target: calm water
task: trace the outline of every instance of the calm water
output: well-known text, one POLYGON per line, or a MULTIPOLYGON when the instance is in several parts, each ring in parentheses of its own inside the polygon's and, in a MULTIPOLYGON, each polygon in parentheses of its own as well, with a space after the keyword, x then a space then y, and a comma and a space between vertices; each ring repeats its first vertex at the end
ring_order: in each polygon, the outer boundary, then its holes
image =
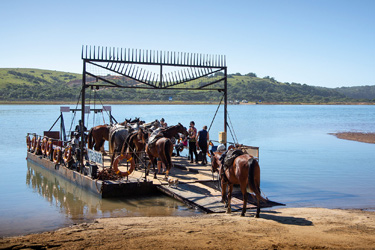
MULTIPOLYGON (((272 200, 285 203, 290 207, 364 208, 375 209, 375 145, 338 139, 328 133, 347 131, 375 132, 375 106, 308 106, 278 105, 274 106, 256 105, 234 105, 228 107, 230 119, 236 136, 240 143, 260 147, 261 187, 264 194, 272 200)), ((2 133, 0 144, 1 173, 0 178, 0 236, 23 234, 55 229, 62 226, 102 217, 131 216, 155 216, 176 215, 181 216, 198 214, 198 212, 187 208, 182 204, 164 196, 135 199, 119 199, 103 200, 84 192, 79 188, 26 161, 25 136, 27 132, 36 132, 40 134, 51 127, 59 115, 59 105, 0 105, 0 129, 2 133)), ((147 122, 164 117, 170 126, 180 122, 186 126, 193 119, 199 129, 204 125, 209 126, 216 110, 216 105, 114 105, 112 113, 119 122, 127 118, 140 117, 147 122)), ((223 109, 220 108, 210 132, 211 139, 218 140, 218 132, 223 131, 223 109)), ((69 113, 63 113, 68 132, 74 117, 73 128, 78 122, 78 118, 69 113)), ((103 123, 103 116, 90 114, 88 127, 103 123)), ((233 141, 229 132, 228 139, 233 141)))

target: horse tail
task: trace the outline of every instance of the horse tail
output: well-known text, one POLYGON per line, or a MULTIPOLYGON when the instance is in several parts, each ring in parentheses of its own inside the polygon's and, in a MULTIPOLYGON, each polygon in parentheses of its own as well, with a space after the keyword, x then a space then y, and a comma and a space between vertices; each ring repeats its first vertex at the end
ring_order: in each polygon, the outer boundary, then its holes
POLYGON ((260 182, 260 170, 258 162, 254 158, 250 158, 248 161, 249 171, 248 176, 248 180, 250 191, 254 192, 257 198, 259 197, 260 200, 265 199, 261 197, 260 182))
POLYGON ((133 138, 134 134, 131 133, 127 135, 125 139, 124 139, 122 143, 121 154, 125 153, 128 148, 132 152, 130 152, 132 155, 133 156, 135 155, 133 154, 135 149, 134 148, 133 138))
POLYGON ((91 149, 93 148, 93 139, 92 134, 93 128, 91 128, 88 134, 88 139, 87 137, 88 143, 88 148, 91 149))
POLYGON ((131 134, 130 133, 127 137, 125 141, 126 141, 126 144, 132 152, 130 153, 134 153, 135 151, 135 145, 133 141, 135 135, 136 136, 138 135, 134 133, 131 134))

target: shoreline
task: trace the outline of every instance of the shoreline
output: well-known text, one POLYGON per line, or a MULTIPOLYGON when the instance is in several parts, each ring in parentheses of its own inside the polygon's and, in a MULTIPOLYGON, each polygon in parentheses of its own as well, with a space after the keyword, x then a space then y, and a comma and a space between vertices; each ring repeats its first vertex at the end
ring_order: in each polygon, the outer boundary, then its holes
MULTIPOLYGON (((208 102, 200 101, 202 102, 180 101, 103 101, 102 103, 106 105, 218 105, 220 101, 214 102, 208 102)), ((342 103, 338 102, 330 103, 295 103, 287 102, 283 103, 279 102, 263 102, 261 103, 250 102, 237 104, 228 103, 228 105, 375 105, 375 102, 348 102, 342 103)), ((0 105, 76 105, 78 101, 0 101, 0 105)))
POLYGON ((85 223, 64 228, 54 231, 15 237, 0 238, 0 249, 11 249, 34 248, 43 249, 47 248, 66 249, 112 249, 116 248, 127 249, 229 249, 277 249, 281 248, 294 249, 315 249, 330 248, 334 249, 353 248, 369 249, 375 247, 375 212, 366 211, 317 208, 282 208, 278 209, 261 211, 260 218, 254 218, 255 210, 248 211, 245 217, 241 217, 239 212, 228 214, 212 214, 189 217, 130 217, 97 219, 92 223, 85 223))

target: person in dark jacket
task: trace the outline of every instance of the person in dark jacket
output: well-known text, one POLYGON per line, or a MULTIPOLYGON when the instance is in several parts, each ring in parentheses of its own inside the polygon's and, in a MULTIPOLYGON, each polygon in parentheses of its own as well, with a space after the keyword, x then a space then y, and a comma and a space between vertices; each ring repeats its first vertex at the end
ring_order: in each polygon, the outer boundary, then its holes
POLYGON ((188 131, 189 137, 189 147, 190 163, 192 163, 194 162, 193 155, 194 153, 195 158, 195 162, 198 163, 198 157, 196 149, 196 143, 197 133, 197 129, 193 126, 195 126, 195 122, 193 121, 190 122, 190 127, 188 131))
POLYGON ((209 138, 209 134, 207 130, 207 126, 204 126, 202 130, 198 132, 197 137, 197 145, 198 149, 201 149, 202 153, 202 165, 206 165, 207 163, 206 155, 208 150, 209 138))

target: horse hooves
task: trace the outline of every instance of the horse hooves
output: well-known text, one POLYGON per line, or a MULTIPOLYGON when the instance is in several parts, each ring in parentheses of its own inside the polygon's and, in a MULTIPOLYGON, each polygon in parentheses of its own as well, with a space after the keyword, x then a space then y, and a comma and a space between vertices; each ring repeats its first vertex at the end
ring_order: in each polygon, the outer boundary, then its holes
POLYGON ((241 213, 241 217, 244 217, 246 215, 243 213, 241 213))

